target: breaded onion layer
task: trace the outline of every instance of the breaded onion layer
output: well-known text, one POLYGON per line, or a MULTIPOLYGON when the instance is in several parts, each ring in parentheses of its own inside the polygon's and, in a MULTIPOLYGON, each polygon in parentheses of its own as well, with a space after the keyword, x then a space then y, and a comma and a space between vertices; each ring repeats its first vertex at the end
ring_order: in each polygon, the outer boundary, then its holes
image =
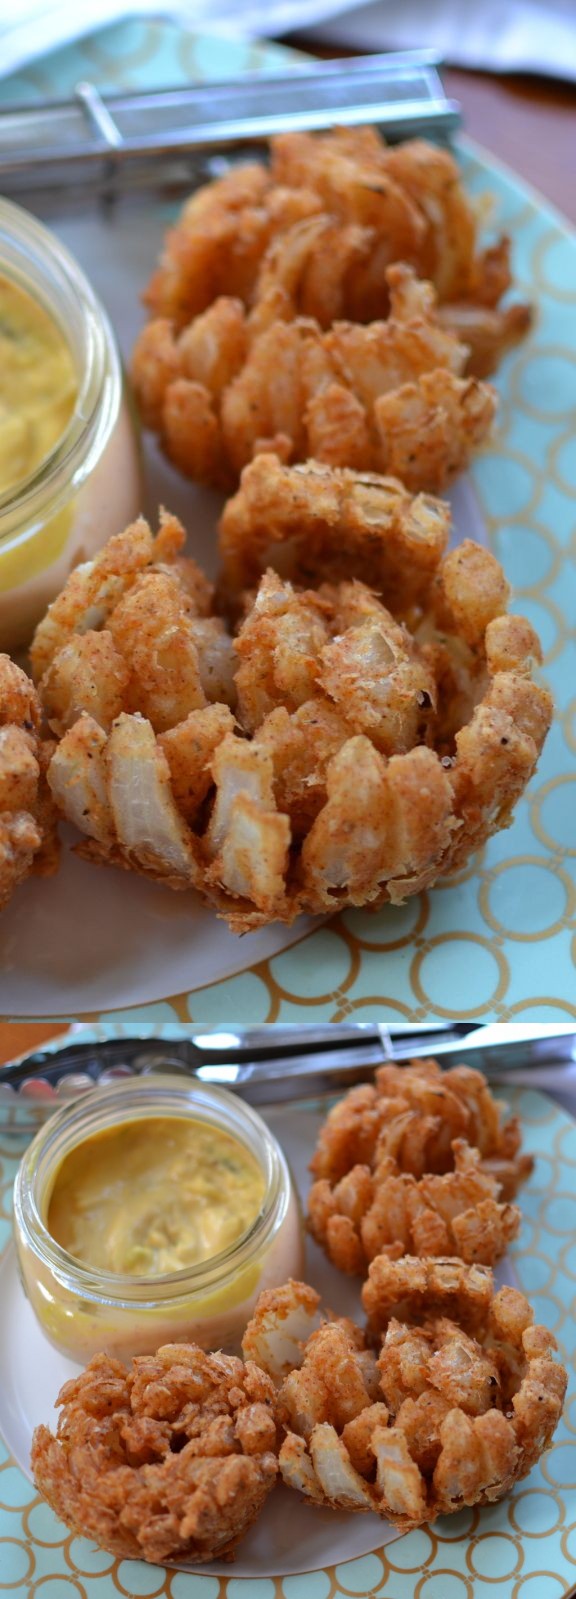
POLYGON ((347 1511, 373 1511, 405 1531, 471 1505, 498 1501, 527 1473, 548 1445, 561 1414, 567 1375, 554 1356, 557 1347, 551 1332, 533 1324, 533 1312, 522 1294, 507 1286, 495 1293, 491 1270, 452 1260, 424 1261, 408 1256, 396 1263, 382 1256, 373 1262, 363 1294, 372 1346, 367 1348, 363 1332, 345 1319, 319 1321, 319 1297, 305 1285, 292 1282, 278 1292, 278 1309, 270 1292, 257 1307, 245 1340, 265 1365, 271 1350, 271 1369, 276 1376, 275 1340, 285 1347, 288 1316, 300 1337, 291 1339, 293 1367, 280 1383, 277 1410, 286 1433, 278 1456, 283 1479, 313 1503, 347 1511))
POLYGON ((0 654, 0 910, 8 903, 15 889, 29 874, 50 875, 58 868, 59 851, 56 829, 56 810, 46 782, 46 770, 55 745, 40 738, 41 706, 37 693, 26 674, 6 654, 0 654))
POLYGON ((59 1418, 55 1436, 45 1425, 35 1428, 31 1460, 35 1484, 55 1512, 75 1534, 90 1538, 120 1558, 142 1558, 153 1563, 177 1560, 199 1563, 232 1556, 236 1546, 257 1517, 276 1480, 278 1469, 274 1387, 269 1377, 251 1363, 220 1353, 208 1354, 193 1344, 164 1345, 154 1356, 136 1357, 129 1368, 103 1354, 94 1356, 84 1372, 66 1383, 58 1396, 59 1418))
MULTIPOLYGON (((328 913, 341 906, 400 903, 463 864, 491 833, 506 825, 537 761, 551 717, 551 697, 531 679, 532 664, 539 659, 539 641, 527 621, 505 614, 509 588, 496 558, 469 540, 446 554, 434 528, 411 595, 393 574, 422 508, 395 481, 373 480, 370 491, 375 509, 371 543, 381 563, 383 596, 346 574, 357 570, 359 545, 353 536, 338 579, 304 591, 269 570, 250 595, 235 639, 211 611, 212 592, 194 562, 181 557, 183 530, 165 514, 156 540, 142 520, 108 543, 93 562, 77 569, 37 630, 31 655, 47 717, 61 739, 48 771, 51 791, 61 812, 84 833, 83 855, 147 873, 177 889, 196 888, 239 933, 275 920, 290 922, 301 912, 328 913)), ((338 501, 341 485, 336 473, 321 493, 338 501)), ((351 502, 362 486, 346 476, 351 502)))
POLYGON ((313 316, 300 316, 273 292, 248 316, 241 302, 222 296, 179 333, 163 317, 146 324, 137 338, 132 360, 132 380, 144 423, 155 430, 167 455, 185 476, 220 487, 233 487, 246 464, 263 451, 273 452, 282 462, 305 461, 309 456, 326 465, 399 476, 410 491, 442 491, 462 469, 489 434, 496 407, 496 392, 479 378, 463 375, 468 349, 439 318, 432 284, 418 281, 408 264, 387 267, 384 288, 390 300, 388 319, 362 323, 337 320, 326 331, 313 316))

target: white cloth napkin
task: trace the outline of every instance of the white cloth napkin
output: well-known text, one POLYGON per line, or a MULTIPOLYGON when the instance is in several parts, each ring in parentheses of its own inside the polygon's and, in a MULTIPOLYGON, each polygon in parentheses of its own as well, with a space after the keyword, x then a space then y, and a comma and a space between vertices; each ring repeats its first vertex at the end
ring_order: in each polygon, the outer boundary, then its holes
POLYGON ((576 0, 401 0, 308 0, 177 0, 163 7, 157 0, 47 0, 0 0, 0 77, 19 70, 48 51, 70 43, 104 25, 130 17, 163 15, 190 29, 219 30, 245 37, 276 37, 294 30, 316 39, 367 50, 431 47, 447 62, 495 71, 516 70, 540 72, 576 81, 576 0))

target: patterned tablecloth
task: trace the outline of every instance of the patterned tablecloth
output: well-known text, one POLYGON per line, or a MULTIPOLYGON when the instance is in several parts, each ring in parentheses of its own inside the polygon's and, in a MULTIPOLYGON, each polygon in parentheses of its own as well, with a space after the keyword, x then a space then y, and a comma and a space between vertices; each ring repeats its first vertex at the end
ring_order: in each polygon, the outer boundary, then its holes
MULTIPOLYGON (((514 274, 518 291, 537 302, 534 335, 505 361, 497 379, 501 406, 493 445, 474 463, 473 480, 493 547, 515 589, 514 607, 533 621, 544 643, 544 676, 555 697, 557 714, 536 776, 518 807, 512 829, 497 835, 458 879, 375 916, 361 911, 345 912, 286 950, 209 986, 170 993, 164 974, 142 1015, 158 1019, 332 1020, 378 1015, 383 1019, 466 1018, 559 1020, 576 1016, 576 646, 573 624, 576 590, 575 542, 576 240, 555 212, 463 138, 458 147, 467 187, 474 196, 491 192, 494 225, 512 234, 514 274)), ((287 57, 278 47, 194 38, 167 24, 133 22, 107 29, 0 84, 0 105, 69 94, 78 78, 90 76, 105 92, 124 86, 164 85, 277 65, 287 57)))
MULTIPOLYGON (((352 1599, 492 1599, 497 1591, 499 1599, 565 1599, 576 1582, 576 1326, 574 1311, 576 1278, 576 1124, 558 1103, 529 1087, 506 1088, 506 1100, 523 1121, 525 1148, 537 1156, 534 1174, 521 1193, 522 1229, 509 1254, 519 1287, 529 1295, 537 1318, 554 1331, 570 1377, 565 1411, 549 1453, 507 1499, 495 1506, 468 1510, 407 1535, 363 1557, 297 1576, 244 1578, 170 1572, 140 1563, 115 1560, 86 1540, 69 1534, 39 1497, 0 1441, 0 1592, 18 1599, 134 1599, 140 1595, 156 1599, 352 1599)), ((0 1132, 0 1258, 10 1242, 12 1185, 21 1146, 0 1132)), ((576 1096, 576 1085, 569 1069, 559 1081, 561 1095, 576 1096)), ((0 1325, 0 1342, 10 1333, 0 1325)))

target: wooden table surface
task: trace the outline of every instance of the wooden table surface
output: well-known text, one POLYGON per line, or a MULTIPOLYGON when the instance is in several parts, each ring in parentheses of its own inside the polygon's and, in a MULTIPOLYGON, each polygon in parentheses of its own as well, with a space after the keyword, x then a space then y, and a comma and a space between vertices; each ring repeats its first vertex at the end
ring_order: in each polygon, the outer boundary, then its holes
POLYGON ((49 1038, 66 1031, 65 1027, 57 1023, 40 1023, 29 1022, 20 1024, 0 1023, 0 1066, 20 1054, 36 1049, 49 1038))
POLYGON ((576 86, 519 75, 497 77, 445 68, 442 75, 447 93, 462 105, 464 131, 503 161, 557 207, 576 226, 576 184, 574 178, 574 159, 576 147, 576 86))
MULTIPOLYGON (((533 185, 576 226, 576 184, 574 180, 574 151, 576 147, 576 86, 531 77, 510 75, 499 77, 444 68, 443 77, 447 92, 462 103, 464 130, 533 185)), ((21 1052, 35 1047, 64 1029, 55 1023, 0 1024, 0 1064, 21 1052)), ((349 53, 326 48, 315 53, 324 56, 349 53)), ((288 42, 305 49, 303 40, 292 37, 288 42)))

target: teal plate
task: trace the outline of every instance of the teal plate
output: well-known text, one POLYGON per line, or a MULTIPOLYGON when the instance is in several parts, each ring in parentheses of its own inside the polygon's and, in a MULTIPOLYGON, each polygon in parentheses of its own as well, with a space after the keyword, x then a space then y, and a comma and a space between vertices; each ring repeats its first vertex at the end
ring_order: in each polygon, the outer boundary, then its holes
MULTIPOLYGON (((474 465, 472 477, 491 543, 514 587, 513 608, 527 615, 538 630, 544 646, 544 676, 555 697, 556 715, 537 774, 516 810, 513 826, 493 839, 460 877, 412 900, 400 909, 388 907, 377 914, 346 911, 281 951, 241 970, 203 987, 171 993, 169 972, 160 970, 137 1016, 150 1019, 285 1021, 307 1020, 468 1018, 561 1020, 576 1017, 576 645, 572 622, 576 607, 576 237, 543 200, 464 138, 458 144, 466 185, 473 196, 491 194, 491 226, 511 233, 516 292, 537 304, 534 334, 502 366, 497 379, 501 407, 493 443, 474 465)), ((132 22, 106 29, 0 84, 0 105, 70 94, 77 79, 90 76, 103 90, 164 85, 273 67, 290 58, 279 47, 197 37, 168 24, 132 22)), ((114 1017, 134 1015, 134 1010, 114 1009, 114 1017)))
MULTIPOLYGON (((493 1506, 468 1510, 402 1537, 363 1557, 296 1576, 246 1578, 209 1576, 175 1572, 137 1562, 118 1561, 88 1541, 71 1535, 41 1500, 0 1440, 0 1592, 16 1599, 134 1599, 138 1596, 172 1599, 349 1599, 478 1599, 518 1599, 565 1599, 576 1583, 576 1327, 573 1308, 576 1289, 576 1124, 545 1095, 528 1090, 507 1090, 506 1100, 523 1122, 525 1148, 537 1156, 534 1174, 521 1194, 522 1229, 509 1257, 520 1288, 529 1295, 538 1320, 553 1330, 569 1374, 568 1398, 552 1446, 540 1463, 507 1499, 493 1506)), ((22 1142, 0 1134, 0 1260, 10 1241, 12 1186, 22 1142)), ((295 1537, 302 1507, 294 1495, 295 1537)), ((86 1029, 87 1039, 99 1031, 86 1029)))

